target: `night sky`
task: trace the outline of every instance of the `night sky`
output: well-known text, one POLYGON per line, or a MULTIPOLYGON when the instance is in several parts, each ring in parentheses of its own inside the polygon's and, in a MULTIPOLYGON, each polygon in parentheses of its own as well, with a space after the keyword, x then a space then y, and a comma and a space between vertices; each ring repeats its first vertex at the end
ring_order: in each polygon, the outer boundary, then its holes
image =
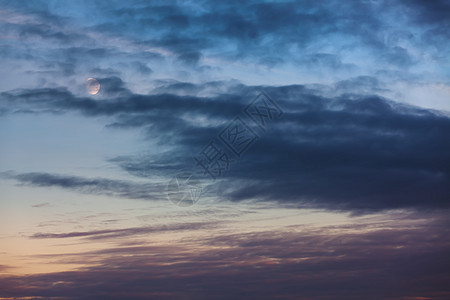
POLYGON ((276 1, 0 1, 0 299, 320 299, 450 299, 450 0, 276 1))

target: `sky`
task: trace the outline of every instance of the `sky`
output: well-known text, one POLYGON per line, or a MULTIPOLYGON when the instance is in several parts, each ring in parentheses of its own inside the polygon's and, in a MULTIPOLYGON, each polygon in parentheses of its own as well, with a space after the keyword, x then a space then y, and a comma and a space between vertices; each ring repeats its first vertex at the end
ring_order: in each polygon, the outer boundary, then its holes
POLYGON ((449 0, 256 1, 0 1, 0 299, 396 299, 450 299, 450 20, 449 0))

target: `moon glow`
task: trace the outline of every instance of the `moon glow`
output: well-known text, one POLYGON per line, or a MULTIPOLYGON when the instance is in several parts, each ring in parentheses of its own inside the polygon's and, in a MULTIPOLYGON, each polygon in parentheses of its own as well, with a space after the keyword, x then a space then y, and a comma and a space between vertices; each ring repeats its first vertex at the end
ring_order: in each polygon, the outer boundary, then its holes
POLYGON ((100 83, 94 78, 88 78, 86 84, 86 89, 88 93, 92 95, 96 95, 99 92, 100 88, 100 83))

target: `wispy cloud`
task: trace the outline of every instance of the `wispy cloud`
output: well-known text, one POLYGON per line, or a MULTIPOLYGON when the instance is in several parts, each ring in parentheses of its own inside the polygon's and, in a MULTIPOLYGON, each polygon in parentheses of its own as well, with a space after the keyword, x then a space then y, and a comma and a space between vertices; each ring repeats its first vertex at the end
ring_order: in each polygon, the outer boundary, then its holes
POLYGON ((51 204, 47 202, 43 202, 45 203, 41 203, 37 204, 31 206, 37 208, 43 207, 47 207, 51 206, 51 204))
MULTIPOLYGON (((447 298, 450 292, 446 284, 448 278, 447 270, 450 263, 447 253, 449 245, 447 229, 442 228, 443 217, 435 214, 435 220, 424 221, 411 219, 400 222, 392 221, 374 227, 369 223, 358 226, 337 226, 318 228, 303 227, 298 230, 237 233, 220 230, 206 238, 193 238, 169 245, 140 245, 99 250, 76 254, 60 254, 61 262, 73 263, 77 261, 92 262, 92 265, 74 271, 9 277, 1 276, 1 297, 16 295, 47 297, 59 297, 67 299, 122 299, 123 293, 136 299, 185 297, 198 299, 209 298, 225 299, 234 298, 243 299, 249 296, 265 299, 280 297, 287 299, 309 298, 320 299, 336 299, 336 295, 350 299, 401 299, 409 297, 447 298)), ((115 237, 121 239, 126 230, 115 237)))
POLYGON ((30 173, 16 174, 12 172, 4 172, 0 174, 4 178, 17 180, 19 183, 39 187, 57 187, 83 193, 102 195, 106 195, 116 197, 120 197, 134 199, 143 199, 155 201, 162 200, 162 199, 167 200, 163 191, 166 186, 158 183, 150 184, 135 183, 135 182, 102 178, 84 178, 82 177, 43 173, 30 173))
POLYGON ((155 226, 139 227, 128 228, 118 229, 111 229, 87 231, 74 232, 64 233, 36 233, 31 236, 31 238, 36 239, 53 239, 70 238, 77 237, 86 238, 94 240, 105 239, 111 239, 141 235, 153 233, 157 232, 176 231, 192 230, 192 231, 201 229, 212 228, 218 225, 217 223, 203 222, 204 223, 199 222, 197 223, 193 223, 175 224, 155 226))

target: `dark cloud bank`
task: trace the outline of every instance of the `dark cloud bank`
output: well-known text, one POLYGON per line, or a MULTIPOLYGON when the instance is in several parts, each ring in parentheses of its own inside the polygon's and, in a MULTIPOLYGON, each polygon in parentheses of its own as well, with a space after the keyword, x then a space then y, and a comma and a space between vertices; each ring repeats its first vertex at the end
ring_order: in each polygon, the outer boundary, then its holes
MULTIPOLYGON (((16 90, 2 93, 0 97, 5 113, 22 112, 78 112, 88 117, 109 116, 112 120, 108 127, 116 129, 133 128, 143 129, 148 138, 173 148, 167 152, 151 157, 118 157, 110 160, 135 176, 163 175, 170 179, 181 168, 199 171, 191 159, 236 116, 242 114, 243 109, 259 91, 266 91, 284 110, 282 118, 273 121, 266 132, 257 131, 260 137, 250 150, 230 165, 230 169, 213 188, 218 198, 239 201, 252 199, 273 201, 333 209, 358 211, 400 208, 448 208, 450 201, 450 118, 442 113, 400 104, 372 94, 352 94, 343 92, 357 88, 361 79, 366 83, 367 77, 335 85, 341 93, 335 97, 325 97, 315 88, 299 85, 274 87, 262 86, 247 86, 237 83, 216 82, 199 85, 187 83, 168 83, 159 89, 159 94, 141 95, 131 93, 118 77, 101 79, 106 85, 111 84, 107 99, 100 101, 75 96, 65 89, 16 90), (211 91, 211 85, 221 93, 201 97, 196 95, 206 90, 211 91)), ((15 176, 18 181, 35 185, 82 189, 111 189, 126 197, 131 194, 130 187, 102 182, 97 183, 75 178, 58 178, 43 174, 25 175, 15 176)), ((146 198, 140 191, 139 196, 131 198, 146 198)))

